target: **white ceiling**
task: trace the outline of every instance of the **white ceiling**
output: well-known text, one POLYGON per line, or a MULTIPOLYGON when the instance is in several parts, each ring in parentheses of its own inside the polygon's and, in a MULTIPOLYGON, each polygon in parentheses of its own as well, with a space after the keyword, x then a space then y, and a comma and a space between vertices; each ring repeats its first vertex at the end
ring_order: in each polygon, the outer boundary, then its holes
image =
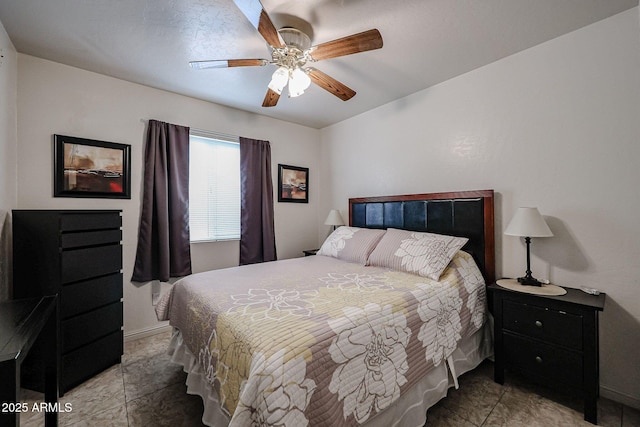
POLYGON ((188 66, 188 61, 213 59, 270 58, 269 49, 260 35, 231 0, 0 0, 0 19, 18 52, 23 53, 145 85, 316 128, 322 128, 433 85, 638 5, 637 0, 262 0, 263 4, 277 28, 294 26, 308 33, 314 45, 373 28, 379 29, 385 42, 382 49, 318 62, 314 66, 355 90, 358 95, 345 102, 314 85, 298 98, 282 97, 275 108, 260 107, 274 66, 195 70, 188 66))

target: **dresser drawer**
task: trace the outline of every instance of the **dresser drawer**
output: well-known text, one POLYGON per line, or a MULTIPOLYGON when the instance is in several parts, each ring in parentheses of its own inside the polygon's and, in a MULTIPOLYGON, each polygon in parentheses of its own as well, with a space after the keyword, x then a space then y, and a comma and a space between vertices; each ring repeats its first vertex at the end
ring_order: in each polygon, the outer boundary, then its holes
POLYGON ((118 302, 87 313, 62 321, 63 353, 66 353, 91 342, 99 338, 115 331, 120 331, 123 319, 122 312, 122 303, 118 302))
POLYGON ((582 350, 582 316, 571 314, 560 311, 542 308, 541 307, 504 300, 503 303, 503 329, 519 333, 531 337, 551 343, 578 350, 582 350))
POLYGON ((99 213, 65 213, 60 216, 60 231, 74 231, 121 228, 122 220, 119 212, 103 212, 99 213))
POLYGON ((517 369, 554 382, 559 382, 574 387, 583 387, 583 361, 582 354, 541 343, 537 341, 531 340, 505 333, 503 337, 506 365, 508 367, 517 369))
POLYGON ((123 297, 122 276, 121 272, 110 275, 62 286, 60 302, 60 314, 62 319, 74 316, 114 302, 118 302, 123 297))
POLYGON ((69 353, 62 356, 61 389, 67 390, 109 367, 115 364, 120 363, 123 352, 123 332, 119 330, 75 351, 69 353))
POLYGON ((64 249, 86 246, 90 246, 114 243, 119 243, 122 239, 122 232, 119 228, 114 230, 107 230, 91 231, 67 233, 61 234, 61 247, 64 249))
POLYGON ((122 269, 122 247, 118 244, 82 249, 67 250, 62 252, 61 256, 61 260, 62 272, 61 270, 62 283, 68 283, 108 274, 118 272, 122 269))

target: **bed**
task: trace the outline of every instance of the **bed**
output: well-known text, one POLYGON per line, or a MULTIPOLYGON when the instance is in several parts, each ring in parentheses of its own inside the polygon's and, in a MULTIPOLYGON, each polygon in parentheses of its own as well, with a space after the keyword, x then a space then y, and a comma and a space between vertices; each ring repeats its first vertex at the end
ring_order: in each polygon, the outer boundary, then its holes
POLYGON ((187 393, 201 395, 204 404, 203 423, 212 426, 423 426, 428 408, 445 396, 450 386, 457 386, 457 377, 474 368, 493 352, 484 285, 494 280, 493 190, 349 199, 349 226, 338 228, 325 240, 318 255, 199 273, 180 279, 155 307, 160 320, 169 320, 174 329, 169 351, 173 361, 182 364, 187 374, 187 393))

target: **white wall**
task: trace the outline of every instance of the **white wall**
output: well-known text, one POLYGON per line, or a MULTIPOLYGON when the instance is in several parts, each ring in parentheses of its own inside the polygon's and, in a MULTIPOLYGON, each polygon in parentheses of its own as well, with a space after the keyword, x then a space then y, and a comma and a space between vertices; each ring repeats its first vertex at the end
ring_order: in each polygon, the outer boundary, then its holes
MULTIPOLYGON (((310 204, 276 203, 275 207, 277 252, 280 258, 302 256, 302 250, 317 246, 316 215, 320 189, 317 175, 319 168, 319 131, 162 91, 51 62, 18 53, 18 134, 17 207, 23 209, 123 209, 124 315, 125 335, 137 334, 159 326, 151 302, 152 284, 137 285, 130 282, 136 251, 143 167, 143 153, 146 125, 142 120, 155 119, 198 128, 271 141, 272 149, 272 167, 275 188, 278 163, 310 167, 310 204), (52 189, 53 163, 53 133, 128 144, 132 145, 132 200, 54 198, 52 189)), ((238 265, 238 241, 192 244, 194 272, 238 265)))
POLYGON ((638 361, 640 346, 640 189, 640 32, 638 7, 633 9, 322 130, 323 181, 325 185, 319 212, 337 207, 346 218, 348 197, 463 190, 488 189, 496 190, 497 276, 516 277, 525 273, 525 249, 518 238, 503 236, 502 232, 517 206, 538 206, 556 237, 534 240, 532 266, 535 277, 548 278, 559 285, 596 287, 607 293, 606 307, 600 318, 601 389, 604 395, 640 408, 640 372, 638 361))
POLYGON ((11 209, 15 208, 17 202, 16 183, 17 112, 17 53, 3 26, 0 21, 0 301, 8 299, 11 294, 10 289, 11 239, 10 226, 11 228, 10 213, 11 209))

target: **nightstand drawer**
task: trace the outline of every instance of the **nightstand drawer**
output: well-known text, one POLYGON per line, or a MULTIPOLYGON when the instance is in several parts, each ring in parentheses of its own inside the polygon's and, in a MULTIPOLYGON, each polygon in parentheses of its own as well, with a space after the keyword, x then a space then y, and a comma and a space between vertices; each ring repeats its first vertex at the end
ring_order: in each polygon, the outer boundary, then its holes
POLYGON ((582 354, 557 348, 539 342, 518 337, 507 333, 504 337, 504 348, 507 367, 513 367, 537 376, 574 387, 583 387, 583 361, 582 354))
POLYGON ((582 331, 582 318, 581 316, 550 309, 546 309, 530 305, 504 300, 503 303, 503 329, 519 333, 531 337, 551 343, 578 350, 582 350, 582 344, 583 340, 582 331))

